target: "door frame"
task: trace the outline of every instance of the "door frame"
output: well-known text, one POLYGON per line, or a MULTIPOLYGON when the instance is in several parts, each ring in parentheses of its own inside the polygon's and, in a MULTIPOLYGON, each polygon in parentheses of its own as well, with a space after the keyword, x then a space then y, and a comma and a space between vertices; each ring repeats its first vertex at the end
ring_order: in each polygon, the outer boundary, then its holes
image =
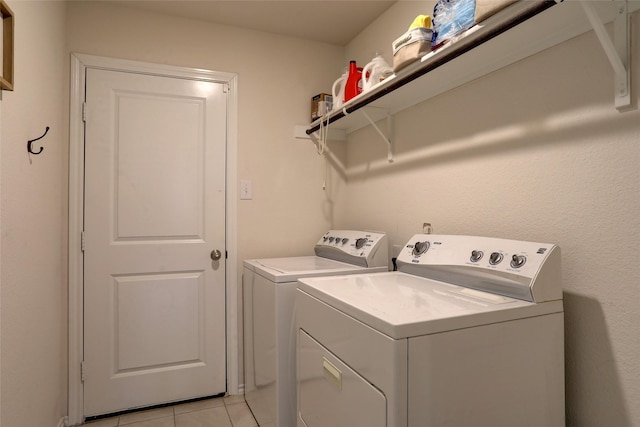
POLYGON ((237 74, 200 69, 141 62, 76 53, 71 53, 69 153, 69 188, 68 271, 68 426, 83 423, 84 389, 82 381, 82 367, 84 342, 83 293, 83 254, 81 246, 84 212, 84 132, 83 107, 85 96, 85 72, 87 68, 92 68, 178 78, 183 78, 226 83, 229 91, 227 106, 226 170, 226 243, 227 259, 225 284, 226 304, 226 361, 227 394, 240 394, 239 374, 237 248, 237 187, 236 183, 237 169, 237 74))

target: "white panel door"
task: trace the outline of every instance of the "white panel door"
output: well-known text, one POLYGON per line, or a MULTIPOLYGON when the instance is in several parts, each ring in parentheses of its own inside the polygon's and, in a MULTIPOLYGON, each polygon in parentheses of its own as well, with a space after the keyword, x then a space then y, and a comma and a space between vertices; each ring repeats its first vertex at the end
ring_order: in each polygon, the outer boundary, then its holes
POLYGON ((226 95, 223 84, 184 79, 93 69, 87 69, 86 86, 84 304, 84 416, 91 416, 226 392, 225 307, 225 183, 226 95), (210 255, 216 249, 223 256, 215 262, 210 255))

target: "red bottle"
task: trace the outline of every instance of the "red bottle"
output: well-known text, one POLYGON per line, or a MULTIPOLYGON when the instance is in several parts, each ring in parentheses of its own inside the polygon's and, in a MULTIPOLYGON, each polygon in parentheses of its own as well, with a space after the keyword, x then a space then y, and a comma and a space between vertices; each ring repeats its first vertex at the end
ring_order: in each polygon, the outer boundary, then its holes
POLYGON ((356 61, 352 60, 349 65, 349 72, 347 80, 345 87, 345 93, 344 97, 345 102, 348 101, 357 95, 362 92, 362 86, 360 85, 360 81, 362 77, 362 68, 357 68, 356 61))

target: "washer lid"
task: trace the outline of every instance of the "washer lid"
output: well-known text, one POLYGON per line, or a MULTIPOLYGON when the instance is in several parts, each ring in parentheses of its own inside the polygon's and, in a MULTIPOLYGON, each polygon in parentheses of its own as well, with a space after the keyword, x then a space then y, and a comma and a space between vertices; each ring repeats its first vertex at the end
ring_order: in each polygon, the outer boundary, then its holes
POLYGON ((275 258, 247 260, 244 263, 246 268, 250 268, 258 274, 274 282, 278 283, 295 281, 299 278, 315 276, 324 276, 340 274, 348 274, 363 273, 373 271, 387 271, 386 267, 372 269, 316 256, 302 256, 301 257, 275 258))
POLYGON ((388 272, 373 274, 359 274, 350 276, 307 278, 299 280, 297 289, 315 297, 342 312, 395 339, 436 333, 563 311, 561 300, 542 303, 534 303, 445 283, 400 272, 388 272))

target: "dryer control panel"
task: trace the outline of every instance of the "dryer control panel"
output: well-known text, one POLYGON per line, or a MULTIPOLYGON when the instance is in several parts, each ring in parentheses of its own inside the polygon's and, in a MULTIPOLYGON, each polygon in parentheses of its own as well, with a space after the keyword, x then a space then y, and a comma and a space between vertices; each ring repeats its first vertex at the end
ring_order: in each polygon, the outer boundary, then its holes
POLYGON ((474 236, 415 234, 402 249, 397 260, 398 270, 411 274, 435 279, 458 285, 525 300, 539 302, 562 298, 560 266, 560 250, 558 246, 550 244, 474 236))
POLYGON ((388 266, 389 262, 388 255, 388 240, 385 233, 350 230, 331 230, 324 234, 320 239, 315 246, 315 251, 316 255, 322 257, 365 267, 377 267, 388 266))

